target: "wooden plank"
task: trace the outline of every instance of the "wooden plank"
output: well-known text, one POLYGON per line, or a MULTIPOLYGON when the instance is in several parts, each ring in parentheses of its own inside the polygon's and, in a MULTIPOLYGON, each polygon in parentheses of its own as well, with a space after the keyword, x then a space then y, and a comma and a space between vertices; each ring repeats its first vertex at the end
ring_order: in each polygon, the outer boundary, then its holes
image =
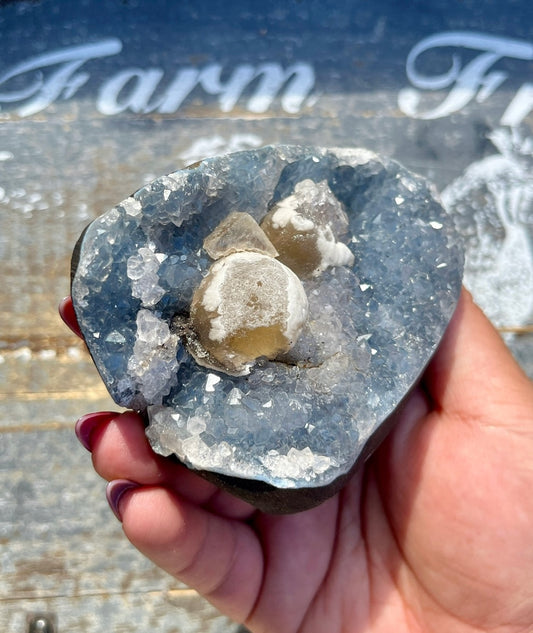
POLYGON ((3 485, 0 497, 0 628, 5 631, 23 631, 24 620, 30 613, 49 612, 56 614, 61 630, 77 630, 86 632, 147 630, 191 632, 200 631, 236 631, 238 627, 231 623, 197 595, 157 568, 137 552, 124 537, 120 525, 111 514, 104 497, 105 483, 90 469, 90 456, 77 442, 71 429, 31 430, 0 433, 0 473, 3 485))
POLYGON ((116 633, 130 633, 134 631, 156 631, 160 633, 241 633, 244 629, 229 621, 192 591, 186 590, 161 590, 149 592, 68 596, 61 596, 39 599, 18 599, 14 601, 0 601, 0 625, 6 633, 22 633, 27 630, 28 619, 39 614, 48 614, 54 623, 58 632, 75 631, 86 633, 101 633, 105 631, 116 633))
POLYGON ((41 429, 64 425, 72 427, 76 419, 85 412, 96 410, 120 410, 109 396, 88 354, 80 342, 73 341, 71 346, 62 349, 54 346, 38 351, 26 345, 0 355, 0 430, 23 431, 33 428, 41 429))

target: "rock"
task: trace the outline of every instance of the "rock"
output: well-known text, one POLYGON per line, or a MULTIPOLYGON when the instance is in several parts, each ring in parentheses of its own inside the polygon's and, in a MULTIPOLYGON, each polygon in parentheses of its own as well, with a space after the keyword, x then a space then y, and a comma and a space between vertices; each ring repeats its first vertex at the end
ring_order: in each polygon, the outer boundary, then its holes
MULTIPOLYGON (((293 512, 311 507, 338 491, 356 466, 370 454, 391 426, 391 415, 419 378, 440 341, 459 298, 464 259, 451 220, 435 198, 428 183, 395 162, 361 149, 326 149, 280 145, 208 159, 193 167, 159 178, 95 220, 80 238, 73 260, 72 295, 77 318, 95 364, 116 403, 146 415, 148 437, 156 453, 175 456, 188 467, 268 512, 293 512), (284 350, 251 360, 246 375, 236 375, 221 362, 200 364, 195 358, 199 327, 191 314, 191 302, 210 270, 242 250, 255 252, 250 261, 261 257, 293 267, 307 299, 308 318, 284 350), (291 244, 307 244, 291 264, 291 244), (251 226, 248 240, 242 226, 251 226)), ((242 336, 255 336, 251 326, 242 336)), ((209 319, 218 317, 214 304, 209 319)))
POLYGON ((223 257, 212 266, 193 296, 188 330, 193 332, 204 352, 197 356, 198 344, 189 350, 200 364, 233 375, 247 375, 257 358, 263 357, 273 361, 281 354, 290 350, 298 339, 308 317, 308 302, 302 283, 290 269, 272 257, 254 252, 239 252, 223 257), (214 359, 216 363, 204 362, 207 356, 214 359))
POLYGON ((316 183, 309 178, 296 184, 294 193, 278 202, 262 220, 261 227, 277 250, 279 259, 301 277, 320 274, 329 267, 345 265, 351 266, 354 262, 354 256, 345 243, 336 240, 335 229, 341 229, 341 234, 346 232, 349 224, 347 215, 326 182, 316 183))
POLYGON ((215 229, 212 233, 205 238, 203 247, 211 258, 215 260, 239 252, 256 252, 273 257, 278 257, 278 253, 264 232, 250 214, 239 212, 231 212, 215 229))

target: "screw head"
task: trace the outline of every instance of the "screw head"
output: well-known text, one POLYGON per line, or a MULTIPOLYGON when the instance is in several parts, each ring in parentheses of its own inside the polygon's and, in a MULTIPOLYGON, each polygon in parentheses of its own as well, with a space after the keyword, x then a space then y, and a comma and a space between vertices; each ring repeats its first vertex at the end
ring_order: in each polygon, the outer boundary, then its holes
POLYGON ((29 618, 28 623, 27 633, 55 633, 56 629, 54 624, 55 618, 49 614, 39 614, 33 616, 29 618))

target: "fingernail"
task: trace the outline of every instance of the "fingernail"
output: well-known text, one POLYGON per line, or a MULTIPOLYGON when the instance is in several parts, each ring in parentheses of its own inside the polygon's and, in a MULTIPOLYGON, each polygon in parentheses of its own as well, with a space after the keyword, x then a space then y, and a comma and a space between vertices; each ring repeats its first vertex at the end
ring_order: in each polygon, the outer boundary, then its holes
POLYGON ((60 302, 59 307, 59 313, 62 319, 67 326, 79 337, 83 340, 83 335, 79 327, 73 305, 71 296, 67 296, 60 302))
POLYGON ((90 413, 83 416, 76 422, 75 429, 76 436, 82 445, 90 452, 92 452, 92 442, 91 438, 96 428, 102 424, 107 422, 117 417, 119 414, 115 412, 106 411, 100 412, 90 413))
POLYGON ((126 491, 140 487, 140 485, 132 481, 124 479, 117 479, 119 480, 114 480, 108 483, 106 490, 106 497, 110 507, 118 520, 122 523, 122 516, 120 512, 120 500, 126 491))

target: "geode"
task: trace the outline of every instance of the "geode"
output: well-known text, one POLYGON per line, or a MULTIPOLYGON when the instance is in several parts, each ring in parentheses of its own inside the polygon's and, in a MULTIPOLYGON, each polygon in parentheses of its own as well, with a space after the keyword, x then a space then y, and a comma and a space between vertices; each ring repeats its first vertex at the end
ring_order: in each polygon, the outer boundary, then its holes
POLYGON ((452 223, 427 182, 396 162, 362 149, 331 149, 279 145, 207 159, 189 168, 158 178, 92 222, 79 239, 72 262, 72 298, 77 318, 93 360, 115 402, 144 413, 148 436, 155 453, 170 456, 266 512, 291 512, 309 508, 335 493, 386 434, 392 414, 419 378, 440 341, 455 308, 461 288, 463 255, 452 223))

